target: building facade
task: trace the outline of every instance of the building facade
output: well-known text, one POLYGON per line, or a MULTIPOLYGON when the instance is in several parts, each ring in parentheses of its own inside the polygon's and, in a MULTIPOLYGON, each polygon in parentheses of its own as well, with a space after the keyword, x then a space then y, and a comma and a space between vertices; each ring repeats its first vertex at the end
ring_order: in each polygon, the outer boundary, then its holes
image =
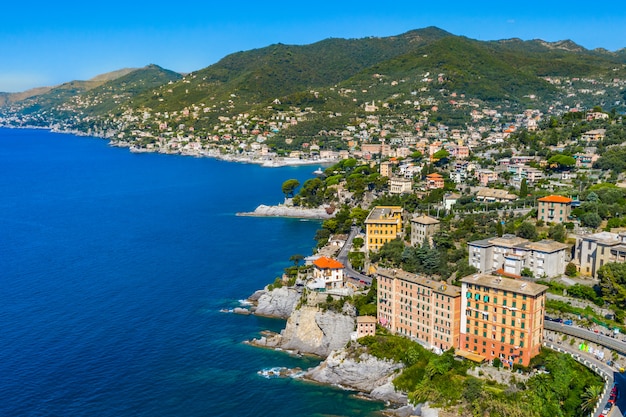
POLYGON ((314 282, 321 284, 323 283, 324 288, 331 289, 343 288, 344 284, 344 265, 340 262, 334 259, 322 256, 313 261, 313 276, 314 282))
POLYGON ((592 234, 576 236, 576 243, 574 249, 574 256, 572 261, 576 265, 578 270, 582 275, 596 277, 598 269, 607 263, 619 263, 626 262, 626 232, 619 233, 603 232, 592 234))
POLYGON ((426 176, 426 189, 439 189, 444 188, 445 183, 442 175, 438 173, 431 173, 426 176))
POLYGON ((412 179, 401 177, 393 177, 389 179, 389 192, 392 194, 397 194, 412 193, 412 187, 413 183, 412 179))
POLYGON ((390 270, 378 269, 377 274, 377 306, 378 322, 392 332, 400 334, 442 351, 458 346, 459 340, 461 308, 461 288, 423 276, 413 274, 400 270, 390 270))
POLYGON ((506 365, 520 364, 528 367, 531 358, 538 354, 543 340, 543 321, 545 313, 546 286, 520 280, 482 274, 476 274, 462 279, 460 349, 478 354, 488 360, 497 358, 506 365))
POLYGON ((366 247, 367 251, 377 251, 386 243, 400 236, 403 230, 402 215, 402 207, 398 206, 377 206, 371 210, 365 221, 366 233, 366 247))
POLYGON ((425 241, 432 245, 432 237, 436 232, 440 230, 440 221, 433 217, 424 215, 420 215, 412 218, 410 221, 411 227, 411 246, 422 245, 425 241))
POLYGON ((542 220, 547 223, 562 223, 567 221, 570 214, 572 199, 566 197, 555 195, 551 195, 538 199, 538 220, 542 220))
POLYGON ((356 337, 357 339, 362 337, 375 335, 377 321, 376 317, 370 316, 359 316, 356 318, 357 324, 357 333, 356 337))
POLYGON ((534 242, 512 235, 506 234, 502 236, 468 242, 469 264, 475 267, 482 273, 489 273, 493 272, 515 277, 519 277, 524 268, 529 268, 535 277, 551 277, 558 276, 564 273, 566 264, 570 261, 570 247, 566 244, 550 240, 545 240, 534 242))

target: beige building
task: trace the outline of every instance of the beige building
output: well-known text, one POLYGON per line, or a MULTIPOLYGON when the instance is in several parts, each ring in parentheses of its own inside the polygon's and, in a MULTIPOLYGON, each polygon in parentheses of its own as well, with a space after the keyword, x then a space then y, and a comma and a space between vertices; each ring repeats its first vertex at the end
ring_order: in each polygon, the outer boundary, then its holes
POLYGON ((476 197, 476 201, 483 202, 510 202, 516 200, 518 197, 514 194, 509 193, 507 190, 501 189, 496 189, 481 187, 477 192, 476 197))
POLYGON ((358 316, 356 320, 357 322, 357 339, 362 337, 375 335, 377 321, 376 317, 370 316, 358 316))
POLYGON ((442 351, 458 346, 459 340, 461 309, 461 288, 423 276, 413 274, 400 270, 391 270, 379 269, 377 273, 377 306, 378 322, 392 332, 403 335, 417 341, 421 341, 429 347, 434 347, 442 351))
POLYGON ((570 198, 557 195, 551 195, 538 199, 538 220, 542 220, 547 223, 562 223, 567 221, 571 211, 571 207, 572 199, 570 198))
POLYGON ((429 244, 432 244, 432 237, 436 232, 440 230, 440 221, 434 217, 423 215, 413 217, 410 221, 411 225, 411 246, 421 245, 427 240, 429 244))
POLYGON ((624 232, 618 234, 609 232, 600 232, 595 234, 581 235, 576 236, 576 244, 574 248, 574 254, 573 261, 582 275, 596 277, 597 271, 602 266, 607 263, 619 263, 626 262, 626 233, 624 232))
POLYGON ((507 366, 518 364, 528 366, 532 357, 539 353, 543 339, 543 321, 545 313, 545 304, 547 287, 527 281, 482 274, 476 274, 462 278, 460 349, 477 354, 488 360, 499 359, 507 366))
POLYGON ((393 177, 389 179, 389 192, 392 194, 398 194, 411 193, 412 191, 413 182, 412 179, 401 177, 393 177))
POLYGON ((386 161, 380 163, 379 171, 381 176, 390 178, 392 174, 392 163, 388 161, 386 161))
POLYGON ((530 269, 535 277, 553 277, 563 274, 566 266, 570 259, 570 247, 566 244, 550 240, 545 240, 534 242, 512 235, 505 234, 503 236, 468 242, 469 264, 475 267, 482 273, 489 273, 494 272, 510 276, 519 277, 524 268, 530 269))
POLYGON ((403 228, 402 217, 402 207, 398 206, 377 206, 369 213, 365 221, 366 233, 366 251, 377 251, 386 243, 402 235, 403 228))

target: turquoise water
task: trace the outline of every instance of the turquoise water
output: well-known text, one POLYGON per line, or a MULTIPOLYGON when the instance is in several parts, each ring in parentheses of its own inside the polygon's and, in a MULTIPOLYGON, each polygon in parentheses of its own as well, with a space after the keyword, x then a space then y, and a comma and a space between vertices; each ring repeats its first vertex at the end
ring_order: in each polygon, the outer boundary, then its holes
POLYGON ((274 204, 282 200, 281 185, 288 178, 309 179, 315 167, 269 168, 204 159, 153 154, 131 154, 127 150, 108 147, 104 140, 32 130, 0 129, 0 368, 0 416, 374 416, 383 405, 354 399, 352 393, 287 378, 265 379, 256 372, 273 367, 312 367, 317 361, 248 346, 241 342, 257 336, 262 329, 282 329, 283 321, 221 313, 278 276, 294 253, 310 255, 317 223, 294 220, 236 217, 235 212, 252 210, 259 204, 274 204))

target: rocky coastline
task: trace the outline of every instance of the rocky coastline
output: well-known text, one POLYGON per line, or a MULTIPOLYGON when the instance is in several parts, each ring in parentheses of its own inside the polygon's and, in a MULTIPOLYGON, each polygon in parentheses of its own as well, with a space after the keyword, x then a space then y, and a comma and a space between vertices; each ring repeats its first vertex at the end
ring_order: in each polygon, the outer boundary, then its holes
POLYGON ((341 312, 325 311, 316 306, 325 294, 307 292, 298 287, 294 288, 281 287, 270 291, 266 289, 257 291, 248 298, 251 314, 286 319, 285 328, 279 333, 263 332, 260 337, 246 342, 259 347, 283 350, 290 353, 315 355, 324 358, 319 365, 303 372, 299 369, 292 372, 284 372, 284 376, 297 376, 309 381, 336 386, 359 392, 363 398, 386 402, 390 408, 387 413, 398 416, 424 415, 421 407, 414 407, 408 404, 406 394, 395 390, 391 381, 404 369, 402 364, 376 358, 366 353, 353 339, 356 320, 356 309, 347 303, 341 312))
POLYGON ((237 213, 237 216, 268 217, 280 217, 295 218, 317 220, 325 220, 334 217, 334 212, 329 213, 326 207, 313 208, 305 208, 280 204, 272 206, 266 205, 260 205, 252 212, 241 212, 237 213))

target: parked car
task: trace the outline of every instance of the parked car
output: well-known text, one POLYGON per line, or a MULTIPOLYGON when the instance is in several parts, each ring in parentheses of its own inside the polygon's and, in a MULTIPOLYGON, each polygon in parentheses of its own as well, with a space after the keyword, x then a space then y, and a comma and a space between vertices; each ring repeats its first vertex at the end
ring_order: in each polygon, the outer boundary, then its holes
POLYGON ((608 415, 611 410, 612 406, 612 404, 611 403, 607 403, 602 411, 601 415, 604 416, 608 415))

